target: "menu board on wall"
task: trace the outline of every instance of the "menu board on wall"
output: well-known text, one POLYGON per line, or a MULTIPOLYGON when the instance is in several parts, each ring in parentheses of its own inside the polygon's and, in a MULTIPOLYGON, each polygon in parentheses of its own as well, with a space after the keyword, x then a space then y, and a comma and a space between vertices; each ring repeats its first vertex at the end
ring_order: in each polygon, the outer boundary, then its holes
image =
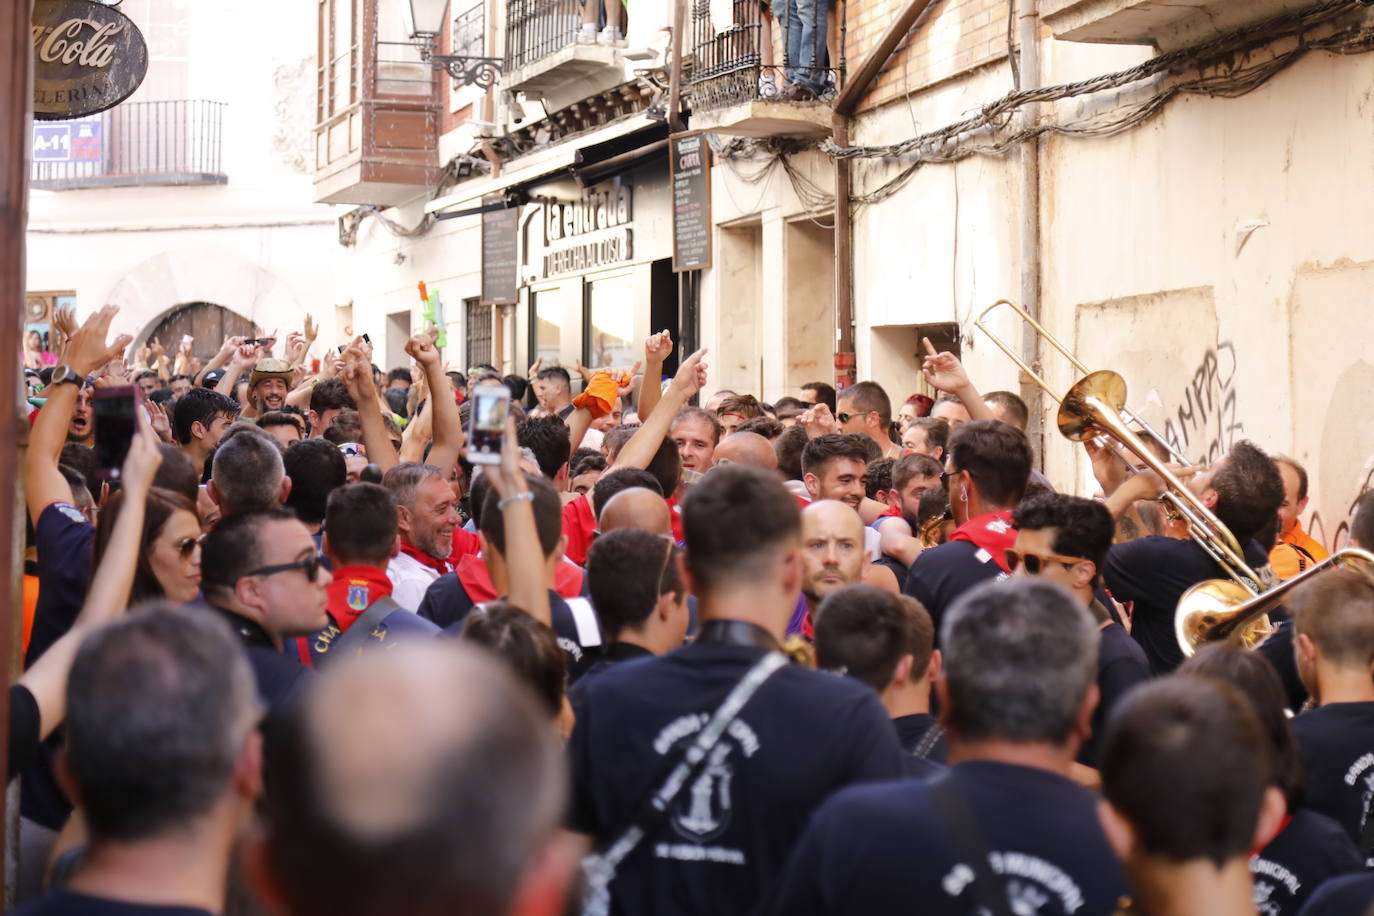
MULTIPOLYGON (((504 208, 482 214, 482 236, 481 303, 499 305, 517 303, 519 282, 518 259, 518 234, 519 208, 504 208)), ((483 203, 497 202, 498 198, 483 203)))
POLYGON ((712 264, 711 217, 710 148, 703 133, 686 133, 670 137, 670 166, 673 197, 673 270, 677 272, 709 268, 712 264))

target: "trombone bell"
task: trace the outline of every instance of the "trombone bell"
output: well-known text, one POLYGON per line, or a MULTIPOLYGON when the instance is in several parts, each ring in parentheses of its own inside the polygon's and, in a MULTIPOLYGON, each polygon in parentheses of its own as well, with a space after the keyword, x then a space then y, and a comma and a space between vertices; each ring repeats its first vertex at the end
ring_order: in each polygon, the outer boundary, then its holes
POLYGON ((1085 407, 1086 402, 1092 399, 1109 408, 1113 413, 1120 414, 1125 405, 1127 388, 1122 376, 1110 370, 1101 370, 1090 373, 1076 383, 1063 398, 1057 416, 1057 425, 1062 435, 1075 442, 1093 438, 1102 432, 1111 433, 1093 422, 1101 416, 1101 410, 1085 407))
POLYGON ((1272 632, 1273 628, 1267 615, 1260 614, 1223 638, 1217 635, 1231 629, 1230 622, 1250 613, 1250 609, 1257 603, 1256 598, 1240 583, 1228 579, 1211 579, 1198 583, 1187 590, 1180 599, 1175 614, 1175 631, 1178 644, 1186 657, 1190 657, 1206 643, 1229 640, 1246 648, 1253 648, 1272 632))

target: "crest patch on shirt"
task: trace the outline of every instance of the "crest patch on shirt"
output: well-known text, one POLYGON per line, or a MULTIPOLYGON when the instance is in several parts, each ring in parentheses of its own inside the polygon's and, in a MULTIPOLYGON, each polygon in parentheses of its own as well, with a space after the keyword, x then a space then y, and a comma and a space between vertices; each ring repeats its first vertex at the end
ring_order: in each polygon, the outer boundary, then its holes
POLYGON ((88 520, 84 514, 74 506, 66 503, 59 503, 55 505, 60 513, 71 521, 77 523, 86 523, 88 520))
POLYGON ((351 585, 348 591, 346 600, 348 606, 352 609, 360 612, 366 609, 369 604, 369 593, 366 585, 351 585))

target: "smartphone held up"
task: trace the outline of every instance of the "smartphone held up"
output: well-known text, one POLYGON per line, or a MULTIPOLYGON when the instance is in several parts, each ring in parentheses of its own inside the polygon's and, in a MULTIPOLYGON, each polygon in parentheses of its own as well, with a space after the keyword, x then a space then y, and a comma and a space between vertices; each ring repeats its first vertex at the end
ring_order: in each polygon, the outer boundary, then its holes
POLYGON ((472 464, 500 464, 501 450, 511 396, 510 389, 504 386, 480 385, 473 389, 469 427, 467 458, 472 464))
POLYGON ((140 392, 136 386, 96 387, 92 399, 97 480, 118 481, 133 438, 137 430, 137 413, 140 407, 140 392))

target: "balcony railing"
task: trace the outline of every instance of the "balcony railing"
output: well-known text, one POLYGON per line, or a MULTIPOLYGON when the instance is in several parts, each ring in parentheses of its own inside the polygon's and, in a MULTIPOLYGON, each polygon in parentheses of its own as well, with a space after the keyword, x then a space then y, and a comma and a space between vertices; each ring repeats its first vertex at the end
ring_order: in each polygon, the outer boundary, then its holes
POLYGON ((533 63, 575 42, 582 16, 580 0, 509 0, 507 7, 506 48, 506 72, 514 71, 533 63))
POLYGON ((828 39, 838 32, 835 21, 822 18, 819 28, 807 28, 800 14, 816 0, 775 0, 769 8, 786 13, 779 19, 764 10, 758 0, 691 0, 689 34, 691 56, 687 95, 692 108, 698 111, 761 101, 806 101, 830 98, 840 87, 843 75, 843 61, 836 67, 829 54, 828 39))
POLYGON ((33 125, 33 158, 30 183, 36 188, 58 190, 119 186, 221 184, 228 182, 222 168, 223 118, 225 104, 201 99, 127 103, 100 114, 69 121, 36 121, 33 125))

